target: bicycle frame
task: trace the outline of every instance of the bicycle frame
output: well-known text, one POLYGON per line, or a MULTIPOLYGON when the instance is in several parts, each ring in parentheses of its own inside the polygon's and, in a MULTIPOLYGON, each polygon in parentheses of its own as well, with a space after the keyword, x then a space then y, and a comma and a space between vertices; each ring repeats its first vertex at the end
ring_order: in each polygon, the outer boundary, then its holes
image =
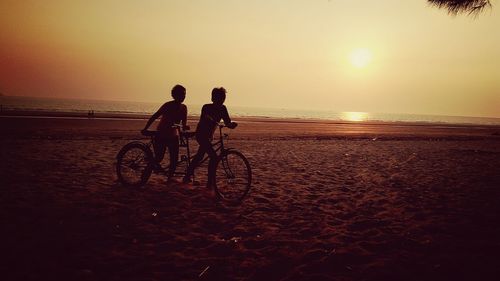
MULTIPOLYGON (((193 132, 188 132, 180 130, 182 127, 178 125, 173 125, 177 130, 179 137, 179 147, 186 147, 186 154, 180 155, 180 159, 177 163, 187 162, 186 169, 189 167, 194 156, 191 156, 191 152, 189 143, 189 139, 194 136, 193 132)), ((219 135, 219 139, 214 143, 212 143, 212 146, 219 157, 223 152, 227 150, 224 146, 224 138, 228 138, 228 134, 223 134, 222 129, 226 126, 218 123, 219 135)), ((147 145, 152 152, 154 156, 155 156, 154 145, 156 133, 150 130, 150 141, 147 145), (150 148, 153 146, 153 149, 150 148)), ((181 172, 174 171, 174 175, 178 176, 182 176, 186 175, 187 171, 181 172)), ((206 154, 199 164, 203 164, 205 162, 210 158, 206 154)), ((169 166, 161 167, 161 172, 165 174, 168 170, 169 166)), ((152 157, 154 162, 155 157, 152 157)), ((157 163, 158 165, 161 163, 157 163)), ((194 179, 194 173, 193 176, 194 179)))

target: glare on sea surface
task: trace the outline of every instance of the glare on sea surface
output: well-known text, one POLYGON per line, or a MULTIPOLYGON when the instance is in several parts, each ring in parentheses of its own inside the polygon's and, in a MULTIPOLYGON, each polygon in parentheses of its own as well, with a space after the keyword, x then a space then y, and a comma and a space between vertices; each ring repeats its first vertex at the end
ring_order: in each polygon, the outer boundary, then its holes
POLYGON ((363 68, 367 66, 372 60, 373 56, 371 51, 369 49, 363 48, 358 48, 353 50, 350 54, 349 59, 352 65, 357 68, 363 68))
POLYGON ((341 115, 341 119, 343 120, 357 122, 363 121, 367 120, 368 114, 369 113, 363 112, 342 112, 341 115))

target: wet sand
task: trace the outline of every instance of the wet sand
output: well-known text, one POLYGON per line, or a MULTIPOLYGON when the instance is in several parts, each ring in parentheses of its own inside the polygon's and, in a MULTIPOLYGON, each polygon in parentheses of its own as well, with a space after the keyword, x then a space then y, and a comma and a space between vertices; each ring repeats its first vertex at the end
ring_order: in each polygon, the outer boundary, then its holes
POLYGON ((164 176, 153 175, 144 189, 127 189, 117 184, 114 166, 116 153, 127 142, 142 137, 137 133, 146 121, 138 119, 85 119, 0 117, 1 141, 0 161, 1 210, 2 280, 497 280, 500 272, 500 128, 492 126, 455 126, 440 124, 349 123, 249 118, 239 120, 240 126, 230 133, 229 145, 242 151, 250 160, 254 177, 253 189, 240 207, 229 207, 218 204, 201 188, 178 185, 167 186, 164 176))

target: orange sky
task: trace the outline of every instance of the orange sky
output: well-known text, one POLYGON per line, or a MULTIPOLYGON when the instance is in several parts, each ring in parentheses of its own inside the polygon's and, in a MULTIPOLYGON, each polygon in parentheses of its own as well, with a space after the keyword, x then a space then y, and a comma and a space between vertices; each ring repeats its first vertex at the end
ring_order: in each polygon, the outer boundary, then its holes
POLYGON ((256 1, 204 0, 180 1, 4 1, 0 2, 0 92, 9 95, 60 97, 161 102, 169 98, 169 89, 178 82, 188 88, 187 104, 200 104, 208 102, 211 88, 224 85, 230 92, 227 103, 231 105, 284 108, 324 109, 338 111, 356 111, 500 117, 500 10, 496 6, 475 19, 466 16, 450 17, 445 11, 429 7, 425 0, 405 1, 396 0, 364 1, 333 0, 329 1, 281 0, 256 1), (369 50, 372 59, 362 67, 353 66, 351 53, 358 48, 369 50))

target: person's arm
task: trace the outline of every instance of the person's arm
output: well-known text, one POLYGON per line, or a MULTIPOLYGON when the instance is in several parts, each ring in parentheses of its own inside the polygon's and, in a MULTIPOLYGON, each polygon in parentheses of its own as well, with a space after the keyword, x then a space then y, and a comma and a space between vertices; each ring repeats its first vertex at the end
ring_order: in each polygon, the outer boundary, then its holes
POLYGON ((182 111, 183 111, 182 114, 181 122, 183 130, 189 130, 190 128, 191 127, 187 126, 187 106, 184 105, 182 111))
POLYGON ((224 105, 223 107, 222 118, 225 124, 228 128, 233 129, 237 127, 237 123, 236 122, 232 122, 229 116, 229 114, 226 107, 224 105))
POLYGON ((165 109, 165 104, 159 108, 158 111, 153 114, 147 122, 143 130, 141 131, 146 131, 156 119, 157 119, 164 113, 165 109))
POLYGON ((218 123, 208 114, 207 109, 207 105, 204 105, 202 108, 201 113, 201 117, 215 123, 218 123))

